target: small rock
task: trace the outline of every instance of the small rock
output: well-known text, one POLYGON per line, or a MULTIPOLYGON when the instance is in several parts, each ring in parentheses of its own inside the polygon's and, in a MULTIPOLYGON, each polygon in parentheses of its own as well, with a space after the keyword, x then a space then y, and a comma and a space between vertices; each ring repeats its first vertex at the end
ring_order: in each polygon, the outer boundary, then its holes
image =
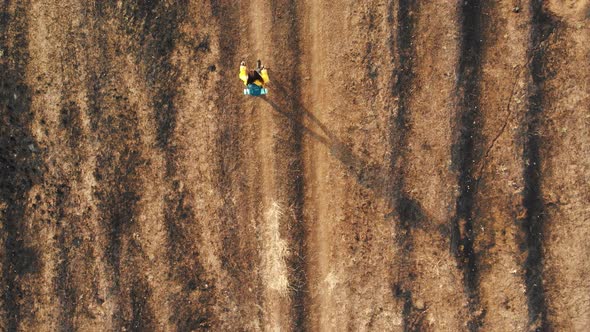
POLYGON ((519 13, 521 9, 519 6, 515 6, 513 9, 514 14, 515 13, 519 13))
POLYGON ((421 310, 423 310, 425 308, 425 304, 423 300, 421 299, 417 299, 415 303, 415 305, 416 309, 421 310))

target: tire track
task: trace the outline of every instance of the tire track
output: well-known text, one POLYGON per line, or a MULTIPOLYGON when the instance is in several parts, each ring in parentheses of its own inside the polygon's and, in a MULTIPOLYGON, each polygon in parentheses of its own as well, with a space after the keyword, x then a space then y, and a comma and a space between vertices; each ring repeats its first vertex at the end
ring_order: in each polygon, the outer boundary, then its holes
MULTIPOLYGON (((327 195, 323 195, 322 186, 328 183, 329 171, 329 161, 322 155, 321 147, 311 145, 304 147, 307 165, 304 170, 306 176, 305 182, 311 184, 306 189, 306 195, 313 204, 306 208, 306 214, 304 219, 310 221, 307 227, 310 236, 308 249, 309 265, 308 271, 313 278, 308 279, 311 302, 309 309, 310 315, 308 319, 310 329, 334 329, 338 326, 344 327, 347 322, 341 321, 335 322, 338 309, 329 305, 335 297, 335 287, 339 280, 338 266, 329 263, 334 260, 334 251, 332 238, 334 226, 330 215, 339 212, 340 208, 331 204, 327 195)), ((323 107, 329 103, 328 99, 320 98, 326 90, 326 78, 329 70, 326 66, 327 57, 329 53, 328 44, 329 36, 324 26, 335 23, 335 18, 342 15, 340 8, 334 8, 333 16, 328 17, 325 13, 325 4, 306 0, 302 7, 305 19, 304 28, 303 45, 309 45, 309 49, 305 49, 306 55, 306 64, 310 68, 309 77, 310 82, 305 84, 305 88, 311 91, 304 100, 307 108, 319 109, 313 114, 323 121, 327 118, 323 107)), ((334 193, 342 190, 333 185, 331 189, 334 193)))
MULTIPOLYGON (((182 289, 172 295, 174 309, 171 319, 173 324, 180 330, 193 330, 211 327, 215 320, 212 311, 212 283, 205 274, 205 269, 201 262, 200 251, 192 237, 200 235, 198 231, 195 235, 193 229, 197 224, 193 204, 194 199, 189 189, 184 187, 184 178, 179 167, 180 159, 177 147, 179 143, 176 136, 178 107, 177 101, 181 96, 180 76, 184 69, 174 63, 173 57, 181 42, 195 43, 196 37, 184 35, 181 29, 187 19, 187 0, 171 4, 164 2, 130 3, 124 9, 125 15, 138 23, 137 27, 128 33, 138 37, 139 48, 136 54, 138 61, 142 61, 145 67, 146 80, 157 125, 156 139, 157 145, 164 155, 165 163, 165 173, 164 178, 168 183, 167 193, 164 199, 164 221, 167 233, 169 264, 173 274, 173 279, 182 289)), ((191 46, 197 51, 210 53, 210 44, 208 36, 191 46)))
POLYGON ((456 213, 451 222, 451 249, 458 260, 458 264, 463 271, 463 275, 465 290, 469 299, 470 320, 468 324, 469 329, 474 331, 479 329, 485 312, 479 309, 479 273, 477 265, 477 256, 474 249, 475 237, 473 227, 476 216, 475 205, 476 180, 475 178, 476 166, 479 161, 481 114, 479 109, 482 47, 481 4, 478 0, 464 1, 461 7, 461 51, 458 61, 458 102, 457 137, 452 149, 453 165, 458 171, 459 195, 456 202, 456 213))
MULTIPOLYGON (((79 282, 76 277, 81 274, 88 273, 88 268, 83 259, 88 257, 82 253, 87 245, 84 240, 84 228, 81 215, 88 217, 87 210, 82 215, 77 210, 83 208, 75 201, 79 201, 77 189, 83 184, 83 171, 82 166, 85 156, 85 147, 91 143, 86 139, 82 119, 81 109, 75 99, 78 79, 84 75, 77 68, 81 65, 75 50, 82 45, 71 21, 66 24, 66 31, 61 34, 66 38, 59 43, 62 47, 62 54, 59 60, 61 64, 60 81, 64 82, 61 88, 61 96, 58 129, 60 133, 53 136, 58 139, 57 145, 67 146, 69 149, 65 152, 63 169, 57 169, 61 174, 56 175, 54 181, 58 184, 55 189, 55 214, 57 239, 58 261, 55 273, 55 292, 60 303, 59 320, 59 328, 64 331, 72 331, 80 327, 75 323, 77 316, 77 312, 87 308, 90 304, 84 297, 84 284, 79 282), (69 183, 61 182, 68 178, 69 183), (64 140, 59 142, 60 137, 64 140)), ((65 11, 74 16, 80 13, 65 11)))
POLYGON ((82 34, 78 34, 77 30, 82 24, 79 19, 80 7, 70 2, 55 3, 39 2, 31 5, 27 15, 31 17, 28 50, 32 56, 28 68, 29 83, 33 91, 31 106, 35 117, 32 127, 41 146, 44 162, 48 166, 33 202, 31 220, 38 235, 29 239, 30 243, 37 243, 43 254, 44 267, 41 275, 33 281, 38 285, 29 288, 37 288, 30 302, 38 303, 34 320, 25 323, 24 329, 55 329, 74 330, 77 313, 90 310, 92 297, 88 297, 88 287, 81 280, 88 280, 87 276, 93 272, 87 251, 90 241, 85 241, 85 234, 90 233, 82 221, 86 218, 90 219, 88 196, 83 197, 83 177, 92 171, 84 168, 90 143, 85 134, 82 121, 82 110, 84 103, 79 103, 76 97, 83 94, 84 79, 85 65, 75 52, 83 42, 82 34), (57 24, 46 30, 47 22, 52 20, 57 24), (59 320, 52 321, 47 318, 55 315, 59 320))
POLYGON ((117 326, 115 314, 119 309, 116 299, 117 294, 113 296, 117 281, 112 275, 113 264, 108 259, 108 250, 109 232, 104 223, 104 215, 98 195, 101 182, 97 174, 99 156, 104 143, 99 138, 102 108, 106 105, 106 95, 105 90, 109 82, 108 78, 112 71, 108 55, 108 28, 104 20, 107 9, 102 2, 97 2, 84 8, 84 21, 88 22, 88 28, 89 32, 85 42, 86 50, 83 54, 88 59, 87 64, 88 68, 87 79, 85 84, 87 103, 86 115, 87 121, 86 127, 88 136, 96 142, 89 157, 92 161, 87 164, 93 169, 87 170, 88 192, 89 200, 93 201, 92 209, 94 222, 91 240, 94 244, 91 250, 97 265, 93 272, 100 276, 92 278, 91 294, 94 298, 95 307, 98 311, 104 308, 104 321, 99 321, 98 325, 113 329, 117 326))
MULTIPOLYGON (((232 109, 236 104, 217 104, 221 96, 232 96, 236 99, 240 97, 240 88, 234 89, 228 83, 237 83, 236 66, 240 61, 232 58, 231 65, 221 59, 227 54, 219 46, 225 46, 221 40, 224 27, 234 29, 248 24, 224 20, 223 25, 215 19, 211 20, 211 15, 221 12, 237 16, 240 11, 221 3, 203 4, 196 1, 191 4, 190 17, 180 28, 187 38, 179 44, 175 53, 183 57, 174 56, 176 66, 182 70, 179 76, 181 94, 174 100, 179 109, 175 145, 183 154, 179 156, 178 167, 183 176, 182 183, 195 207, 194 214, 197 227, 192 227, 193 237, 199 240, 195 246, 205 270, 208 282, 200 286, 211 289, 211 303, 207 303, 214 320, 210 328, 223 330, 232 329, 243 324, 244 329, 257 329, 260 325, 260 287, 257 276, 258 272, 255 247, 257 234, 254 229, 255 216, 240 213, 255 211, 250 198, 252 194, 248 180, 254 176, 246 168, 247 177, 241 169, 231 169, 229 198, 220 190, 219 183, 220 173, 218 136, 219 118, 231 116, 235 122, 229 129, 236 138, 231 144, 239 149, 254 145, 247 142, 251 141, 242 128, 245 122, 240 110, 232 109), (234 271, 225 268, 227 252, 238 252, 232 259, 241 265, 234 271), (236 235, 235 243, 224 243, 228 230, 236 235), (224 211, 223 206, 228 203, 236 205, 236 211, 224 211), (225 220, 226 212, 236 212, 235 219, 225 220), (221 114, 216 112, 222 107, 227 107, 221 114), (203 47, 205 43, 210 43, 205 52, 203 47), (203 26, 202 22, 212 22, 207 26, 203 26), (195 72, 194 68, 202 68, 195 72), (207 208, 202 208, 203 202, 207 208)), ((244 49, 235 44, 240 42, 241 32, 228 36, 236 50, 244 49)), ((250 151, 239 151, 240 155, 227 157, 237 157, 239 164, 250 151)))
MULTIPOLYGON (((104 142, 110 142, 108 151, 102 151, 98 154, 95 175, 100 185, 96 190, 95 194, 99 201, 97 205, 100 210, 108 241, 105 254, 112 270, 113 280, 113 286, 112 293, 115 303, 113 318, 114 329, 131 329, 137 319, 127 312, 128 298, 126 285, 134 283, 127 279, 128 269, 133 269, 131 264, 137 245, 136 240, 132 238, 135 225, 136 205, 140 198, 140 193, 135 190, 141 182, 138 176, 139 168, 143 162, 140 153, 132 147, 138 144, 132 136, 137 125, 137 120, 130 117, 126 117, 109 125, 117 126, 121 131, 98 130, 98 138, 104 142)), ((119 104, 120 109, 130 113, 132 112, 123 105, 119 104)), ((111 100, 108 96, 106 100, 110 105, 111 100)))
POLYGON ((485 148, 478 157, 477 169, 474 173, 475 181, 474 198, 477 217, 473 223, 474 249, 477 254, 480 308, 486 312, 481 321, 481 330, 524 330, 528 323, 522 264, 524 259, 519 248, 521 231, 517 220, 523 210, 520 190, 523 185, 521 152, 522 146, 519 137, 518 125, 526 110, 526 87, 527 46, 529 37, 528 16, 525 9, 515 9, 515 3, 484 2, 482 6, 482 53, 480 82, 480 95, 481 123, 480 130, 481 146, 485 148))
POLYGON ((216 0, 211 2, 212 13, 219 28, 219 84, 215 87, 216 96, 214 100, 217 110, 215 117, 217 131, 215 141, 215 180, 222 202, 217 212, 221 229, 221 267, 228 274, 227 288, 222 291, 237 295, 228 305, 231 311, 223 317, 222 328, 231 329, 242 322, 243 317, 247 317, 247 323, 243 327, 247 329, 260 329, 265 317, 261 306, 263 295, 263 286, 259 281, 259 254, 256 241, 258 237, 256 230, 258 220, 262 219, 256 198, 260 197, 260 181, 252 180, 256 178, 255 165, 250 158, 254 153, 248 143, 255 141, 256 127, 249 121, 244 121, 244 116, 253 114, 246 111, 250 105, 243 102, 241 95, 236 93, 244 87, 237 81, 238 67, 243 55, 239 50, 248 50, 249 30, 242 27, 249 27, 249 17, 246 12, 249 5, 216 0), (231 94, 227 89, 232 86, 231 94), (230 86, 226 82, 234 82, 230 86))
POLYGON ((34 106, 36 115, 35 130, 40 139, 48 168, 43 185, 32 206, 37 211, 40 224, 48 224, 41 229, 45 264, 44 275, 47 290, 41 293, 42 300, 52 304, 38 304, 42 309, 36 314, 40 317, 30 329, 41 328, 71 330, 77 329, 108 328, 112 317, 104 314, 111 309, 109 295, 112 284, 106 276, 109 265, 104 258, 105 242, 104 231, 94 199, 96 181, 94 174, 96 165, 92 127, 98 130, 100 119, 97 115, 101 105, 97 95, 104 80, 95 75, 91 85, 88 79, 95 71, 91 63, 91 51, 77 52, 81 49, 89 50, 98 23, 94 20, 101 15, 88 16, 88 12, 94 10, 77 3, 68 2, 62 3, 41 2, 33 4, 31 11, 33 28, 30 49, 35 58, 31 65, 31 84, 35 86, 34 106), (54 25, 47 24, 47 20, 54 20, 54 25), (54 321, 48 317, 60 317, 54 321), (97 91, 88 89, 95 86, 97 91))
POLYGON ((117 32, 117 22, 109 19, 117 16, 117 8, 109 5, 98 4, 93 9, 97 15, 97 39, 105 42, 102 49, 105 62, 99 61, 99 66, 91 76, 97 78, 90 88, 90 116, 97 140, 103 143, 97 150, 95 177, 97 184, 94 193, 106 237, 105 254, 112 277, 112 287, 108 293, 109 312, 113 329, 136 330, 140 327, 153 326, 155 319, 147 300, 150 293, 150 289, 138 288, 147 284, 146 277, 139 268, 139 262, 145 260, 138 233, 140 226, 137 222, 142 198, 143 170, 148 161, 142 153, 139 126, 139 115, 129 101, 129 87, 124 84, 125 69, 119 67, 126 55, 122 52, 124 41, 117 32))
MULTIPOLYGON (((114 194, 111 192, 104 192, 101 187, 103 183, 104 175, 99 171, 103 167, 115 166, 116 165, 104 161, 105 157, 102 144, 101 144, 96 153, 93 175, 96 185, 92 188, 93 194, 93 198, 97 200, 96 204, 98 223, 105 237, 103 245, 103 258, 105 261, 105 273, 111 280, 105 298, 101 301, 106 301, 110 300, 110 321, 112 328, 121 328, 121 325, 116 316, 120 316, 120 304, 117 300, 120 288, 120 275, 118 262, 113 261, 113 251, 120 251, 120 238, 113 234, 110 228, 113 223, 112 217, 108 216, 111 206, 105 202, 108 196, 114 194)), ((107 104, 107 98, 105 90, 108 85, 108 81, 103 78, 111 74, 109 66, 109 65, 100 66, 100 74, 95 73, 91 74, 97 79, 88 81, 91 86, 89 98, 89 114, 91 126, 96 137, 102 139, 111 137, 102 133, 101 122, 103 121, 101 116, 103 105, 107 104)), ((103 57, 107 59, 107 51, 106 34, 97 33, 104 38, 104 50, 103 57)))
MULTIPOLYGON (((421 316, 421 311, 415 307, 412 298, 412 276, 415 272, 413 268, 412 257, 413 246, 412 229, 420 224, 424 217, 419 205, 407 195, 405 185, 405 169, 409 127, 411 115, 410 100, 414 75, 414 58, 416 54, 412 41, 416 23, 415 12, 419 10, 419 3, 411 0, 400 0, 395 11, 396 18, 389 18, 390 23, 395 23, 395 36, 390 37, 390 54, 395 54, 398 65, 392 75, 392 93, 397 99, 397 115, 391 117, 390 130, 390 146, 392 147, 390 165, 390 172, 395 179, 392 190, 392 205, 395 211, 397 221, 395 225, 396 242, 400 249, 399 261, 395 263, 398 267, 397 280, 393 288, 393 295, 402 301, 403 331, 416 331, 422 329, 421 316)), ((389 11, 390 15, 394 14, 393 2, 390 2, 389 11)))
POLYGON ((29 60, 28 47, 28 19, 25 6, 21 3, 12 8, 4 1, 0 14, 0 47, 5 53, 0 61, 0 70, 3 74, 0 83, 0 105, 2 109, 0 121, 0 168, 3 174, 0 181, 0 197, 3 208, 2 215, 3 225, 2 300, 2 320, 0 326, 7 331, 15 331, 19 329, 21 321, 32 315, 29 306, 23 302, 29 292, 24 285, 27 276, 38 274, 42 266, 38 252, 26 243, 28 230, 25 223, 28 195, 33 186, 41 180, 43 165, 38 152, 38 147, 31 130, 32 115, 31 110, 31 91, 25 82, 26 68, 29 60))
POLYGON ((543 272, 544 268, 543 255, 543 240, 545 215, 545 209, 541 189, 541 159, 540 148, 542 143, 539 132, 541 128, 541 121, 544 105, 543 83, 545 79, 545 47, 544 43, 553 31, 555 27, 550 16, 544 11, 543 2, 538 0, 531 0, 530 4, 531 18, 531 27, 529 56, 532 58, 529 67, 531 75, 531 81, 529 87, 530 94, 528 98, 529 108, 526 113, 523 125, 525 129, 525 138, 523 154, 524 165, 523 176, 525 180, 523 194, 523 202, 526 212, 522 225, 525 236, 524 243, 528 252, 524 263, 526 292, 528 300, 529 319, 531 327, 537 331, 545 331, 551 328, 547 318, 547 313, 543 282, 543 272))
POLYGON ((584 277, 590 273, 590 246, 587 240, 590 236, 590 209, 588 203, 590 199, 590 159, 587 154, 590 149, 590 71, 588 67, 590 56, 590 5, 589 1, 565 2, 552 0, 543 2, 541 19, 537 28, 543 38, 543 31, 551 32, 548 38, 541 42, 541 83, 541 110, 537 116, 539 121, 536 133, 539 141, 540 197, 543 203, 541 232, 542 272, 541 276, 547 323, 550 329, 557 331, 583 331, 590 325, 590 279, 584 277), (550 16, 549 26, 544 27, 543 15, 550 16))
POLYGON ((307 110, 303 109, 302 131, 308 135, 304 142, 306 194, 306 209, 309 295, 309 323, 310 328, 347 329, 386 329, 398 324, 395 300, 389 296, 391 272, 388 267, 382 268, 383 260, 390 261, 395 253, 390 244, 392 226, 381 217, 386 213, 386 192, 387 166, 379 165, 388 155, 388 148, 376 142, 387 136, 386 122, 390 113, 382 105, 388 96, 383 91, 389 87, 386 75, 380 75, 382 68, 388 68, 390 64, 375 55, 388 46, 379 37, 387 34, 385 7, 375 8, 369 3, 357 4, 347 3, 336 6, 310 2, 303 5, 302 41, 304 56, 300 80, 307 110), (372 100, 376 94, 383 99, 372 100), (341 142, 337 136, 347 137, 341 142), (373 298, 365 294, 379 294, 373 298))
MULTIPOLYGON (((64 229, 68 226, 63 226, 58 236, 59 249, 59 261, 55 277, 56 287, 56 293, 60 303, 59 326, 60 330, 65 331, 73 331, 75 328, 74 321, 77 304, 77 295, 79 291, 73 281, 73 277, 71 272, 72 266, 70 258, 72 254, 70 249, 64 244, 69 243, 68 234, 71 229, 68 230, 64 229)), ((56 206, 57 210, 56 220, 60 221, 66 219, 65 206, 65 201, 70 194, 70 188, 66 185, 60 185, 57 190, 56 206)))
MULTIPOLYGON (((450 249, 449 229, 456 197, 454 190, 457 176, 450 167, 452 163, 450 147, 454 141, 454 124, 451 119, 456 112, 456 106, 451 102, 457 97, 455 76, 460 49, 460 32, 457 23, 461 16, 460 7, 456 3, 442 2, 420 2, 418 10, 412 13, 416 20, 412 42, 414 49, 412 86, 407 101, 407 109, 412 111, 408 122, 406 152, 404 156, 404 173, 405 197, 409 199, 408 209, 395 212, 406 215, 407 220, 422 220, 412 230, 412 270, 406 272, 412 287, 411 297, 400 288, 399 294, 402 314, 405 305, 407 314, 411 298, 417 321, 413 322, 409 318, 405 321, 407 328, 451 330, 465 330, 466 314, 465 306, 466 296, 461 282, 462 276, 450 249)), ((391 288, 395 296, 396 287, 394 283, 391 288)), ((400 326, 404 323, 401 315, 400 326)))
POLYGON ((391 216, 397 217, 394 183, 402 179, 404 175, 391 172, 392 160, 401 155, 393 144, 405 145, 394 128, 396 112, 400 101, 395 89, 396 79, 413 71, 402 73, 398 45, 400 8, 407 4, 398 3, 397 9, 392 1, 387 5, 378 0, 351 5, 345 15, 353 22, 352 26, 344 27, 347 37, 341 48, 348 49, 344 63, 333 63, 329 67, 349 73, 351 79, 345 79, 345 88, 338 93, 342 102, 338 101, 331 105, 341 105, 340 112, 334 114, 327 125, 341 128, 342 143, 327 133, 332 145, 331 152, 343 165, 356 181, 347 184, 342 205, 346 222, 334 237, 346 237, 348 244, 336 249, 343 252, 339 260, 345 267, 349 260, 357 262, 354 267, 347 267, 341 278, 347 281, 342 286, 350 289, 346 306, 346 328, 350 330, 368 329, 373 330, 387 330, 403 327, 404 321, 403 313, 404 300, 400 300, 393 289, 400 284, 399 273, 404 274, 406 265, 400 259, 403 254, 400 246, 392 245, 392 237, 398 237, 397 227, 392 225, 391 216), (363 294, 379 294, 372 299, 363 294), (373 271, 369 275, 364 271, 373 271))
MULTIPOLYGON (((276 158, 276 151, 281 149, 281 141, 283 134, 268 108, 261 104, 261 99, 244 97, 243 103, 253 109, 251 124, 255 137, 252 143, 254 158, 249 160, 248 171, 251 179, 258 179, 257 184, 253 186, 255 194, 249 197, 255 214, 257 246, 261 269, 257 276, 260 295, 258 300, 261 307, 261 328, 271 330, 282 330, 289 329, 291 324, 289 313, 291 307, 289 298, 291 282, 287 262, 288 258, 289 232, 285 232, 285 225, 290 224, 291 214, 290 197, 281 195, 287 189, 282 186, 282 164, 289 156, 289 150, 283 151, 288 154, 282 159, 276 158)), ((246 56, 251 68, 254 59, 261 59, 266 66, 276 63, 271 57, 272 51, 270 46, 273 39, 266 36, 266 28, 277 29, 271 15, 273 5, 265 1, 252 1, 247 8, 248 33, 246 39, 246 48, 254 55, 246 56)), ((281 48, 280 44, 274 45, 273 49, 281 48)))
POLYGON ((276 77, 270 78, 281 85, 280 89, 271 92, 286 102, 282 110, 292 115, 287 119, 279 118, 276 122, 278 127, 287 129, 282 130, 274 152, 278 170, 277 179, 280 183, 279 200, 284 201, 292 212, 293 217, 287 222, 282 225, 281 233, 285 235, 291 252, 286 259, 289 272, 288 278, 290 287, 288 298, 290 299, 289 328, 295 331, 307 330, 308 325, 306 315, 308 299, 307 279, 306 242, 307 237, 304 217, 305 201, 304 195, 303 146, 303 135, 302 128, 296 124, 302 122, 301 87, 288 77, 292 75, 297 75, 301 64, 300 31, 300 15, 298 2, 294 0, 283 0, 271 2, 272 32, 272 39, 274 46, 272 56, 274 63, 284 68, 291 68, 291 71, 276 71, 276 77), (283 89, 291 93, 287 96, 280 94, 283 89))
POLYGON ((160 2, 147 5, 140 3, 128 3, 120 8, 120 29, 125 31, 126 43, 131 46, 132 59, 128 65, 136 71, 126 75, 130 89, 141 88, 131 96, 133 103, 142 105, 143 149, 149 159, 149 166, 143 176, 152 180, 145 184, 145 194, 142 203, 143 214, 149 214, 141 228, 141 235, 146 258, 137 262, 137 268, 145 270, 147 281, 153 288, 146 295, 161 327, 189 330, 215 328, 219 310, 214 305, 216 294, 224 289, 216 289, 220 275, 216 263, 215 248, 207 248, 215 240, 211 240, 211 212, 199 205, 210 191, 205 190, 208 179, 203 179, 200 169, 208 164, 207 150, 201 155, 194 155, 204 142, 198 142, 199 138, 206 140, 207 125, 196 123, 210 104, 201 97, 212 92, 207 88, 216 83, 210 81, 216 70, 216 65, 204 65, 216 60, 214 40, 216 25, 198 26, 207 15, 208 5, 197 2, 174 4, 160 2), (154 259, 160 267, 153 267, 154 259))
MULTIPOLYGON (((237 124, 236 118, 230 118, 230 111, 236 111, 236 99, 230 101, 230 96, 224 93, 224 86, 218 86, 219 98, 216 104, 219 110, 217 115, 219 132, 216 141, 218 153, 218 164, 219 172, 217 181, 223 200, 223 206, 220 212, 222 222, 230 224, 237 219, 237 208, 231 199, 232 185, 232 176, 239 160, 239 141, 231 131, 232 126, 237 124)), ((234 36, 238 30, 229 23, 227 18, 238 19, 239 13, 230 13, 227 5, 218 0, 211 1, 212 13, 220 26, 219 48, 221 56, 219 60, 223 77, 231 77, 231 68, 235 68, 236 53, 233 46, 238 42, 234 36)), ((225 251, 222 260, 224 267, 233 275, 235 271, 232 267, 231 258, 238 255, 236 248, 231 244, 237 242, 237 234, 230 225, 228 234, 224 237, 223 247, 229 249, 225 251)))
POLYGON ((145 161, 141 169, 142 185, 142 195, 137 203, 137 228, 133 235, 138 241, 138 247, 134 249, 133 274, 137 276, 132 282, 134 286, 130 292, 130 302, 134 328, 144 329, 148 328, 142 318, 150 319, 149 326, 157 326, 163 329, 171 329, 170 317, 172 312, 166 297, 172 293, 169 273, 170 269, 166 252, 168 239, 164 222, 166 184, 164 180, 165 174, 164 168, 165 162, 163 153, 157 148, 156 137, 157 127, 144 79, 141 70, 133 63, 127 63, 128 70, 122 77, 125 86, 129 88, 129 103, 138 110, 138 126, 141 144, 139 148, 145 161))
MULTIPOLYGON (((169 271, 168 259, 166 252, 167 235, 165 230, 164 217, 166 185, 164 181, 165 165, 164 155, 157 147, 156 134, 158 128, 151 103, 151 99, 141 62, 136 61, 134 57, 128 56, 122 61, 127 69, 120 77, 121 83, 125 88, 125 95, 128 99, 129 105, 134 108, 137 115, 137 125, 138 149, 141 153, 143 164, 138 171, 142 180, 140 192, 142 193, 136 204, 136 226, 133 233, 134 246, 128 250, 132 258, 128 280, 132 286, 128 293, 129 306, 130 328, 136 330, 153 330, 157 325, 159 329, 172 329, 170 320, 171 314, 170 304, 167 298, 172 292, 169 271)), ((125 34, 120 34, 124 37, 118 42, 122 45, 129 45, 138 46, 132 42, 136 39, 125 34)), ((121 31, 123 27, 117 26, 115 31, 121 31)), ((127 54, 132 55, 137 55, 132 51, 127 54)))

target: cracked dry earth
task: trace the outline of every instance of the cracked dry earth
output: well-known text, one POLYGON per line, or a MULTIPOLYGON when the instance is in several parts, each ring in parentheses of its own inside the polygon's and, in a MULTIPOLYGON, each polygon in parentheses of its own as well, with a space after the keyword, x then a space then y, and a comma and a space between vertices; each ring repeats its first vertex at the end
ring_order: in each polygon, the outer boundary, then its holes
POLYGON ((590 0, 419 1, 215 0, 152 1, 4 0, 0 5, 0 331, 587 331, 590 327, 590 40, 590 0), (259 98, 243 96, 237 73, 242 58, 253 64, 258 57, 270 68, 269 95, 259 98))

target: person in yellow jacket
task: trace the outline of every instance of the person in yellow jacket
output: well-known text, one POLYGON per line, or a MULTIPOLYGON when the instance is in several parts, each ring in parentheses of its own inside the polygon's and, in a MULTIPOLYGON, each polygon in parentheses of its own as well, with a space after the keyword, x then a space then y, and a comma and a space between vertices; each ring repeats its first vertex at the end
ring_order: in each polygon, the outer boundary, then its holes
POLYGON ((258 60, 256 70, 248 70, 245 61, 241 61, 240 68, 239 78, 243 81, 247 88, 243 90, 245 94, 256 96, 267 94, 267 90, 264 85, 269 82, 269 78, 267 69, 262 65, 260 60, 258 60))

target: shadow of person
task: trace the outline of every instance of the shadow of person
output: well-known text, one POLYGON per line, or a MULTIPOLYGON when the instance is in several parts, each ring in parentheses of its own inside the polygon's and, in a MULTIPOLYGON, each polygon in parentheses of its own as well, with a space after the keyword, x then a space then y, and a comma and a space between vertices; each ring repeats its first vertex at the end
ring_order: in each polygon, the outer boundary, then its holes
POLYGON ((374 194, 387 200, 390 204, 392 211, 384 215, 385 220, 396 216, 404 229, 422 226, 427 217, 420 203, 401 190, 397 190, 392 175, 393 171, 389 165, 383 166, 376 163, 370 163, 354 153, 350 147, 345 144, 319 120, 316 116, 285 91, 281 84, 272 84, 270 91, 275 93, 278 97, 272 99, 267 96, 259 97, 265 102, 277 113, 282 115, 291 122, 294 127, 328 148, 330 154, 340 161, 360 185, 367 189, 371 190, 374 194), (304 120, 318 129, 315 130, 305 125, 304 120))
POLYGON ((267 96, 259 97, 264 101, 271 106, 274 111, 282 115, 290 121, 295 128, 327 147, 331 155, 341 162, 345 167, 355 178, 358 183, 380 196, 384 196, 388 191, 389 178, 385 169, 374 163, 370 163, 364 160, 353 152, 351 148, 345 144, 334 135, 317 117, 285 92, 285 90, 274 84, 271 90, 279 92, 279 98, 282 102, 271 99, 267 96), (304 118, 308 120, 310 124, 320 129, 314 130, 303 124, 304 118))

